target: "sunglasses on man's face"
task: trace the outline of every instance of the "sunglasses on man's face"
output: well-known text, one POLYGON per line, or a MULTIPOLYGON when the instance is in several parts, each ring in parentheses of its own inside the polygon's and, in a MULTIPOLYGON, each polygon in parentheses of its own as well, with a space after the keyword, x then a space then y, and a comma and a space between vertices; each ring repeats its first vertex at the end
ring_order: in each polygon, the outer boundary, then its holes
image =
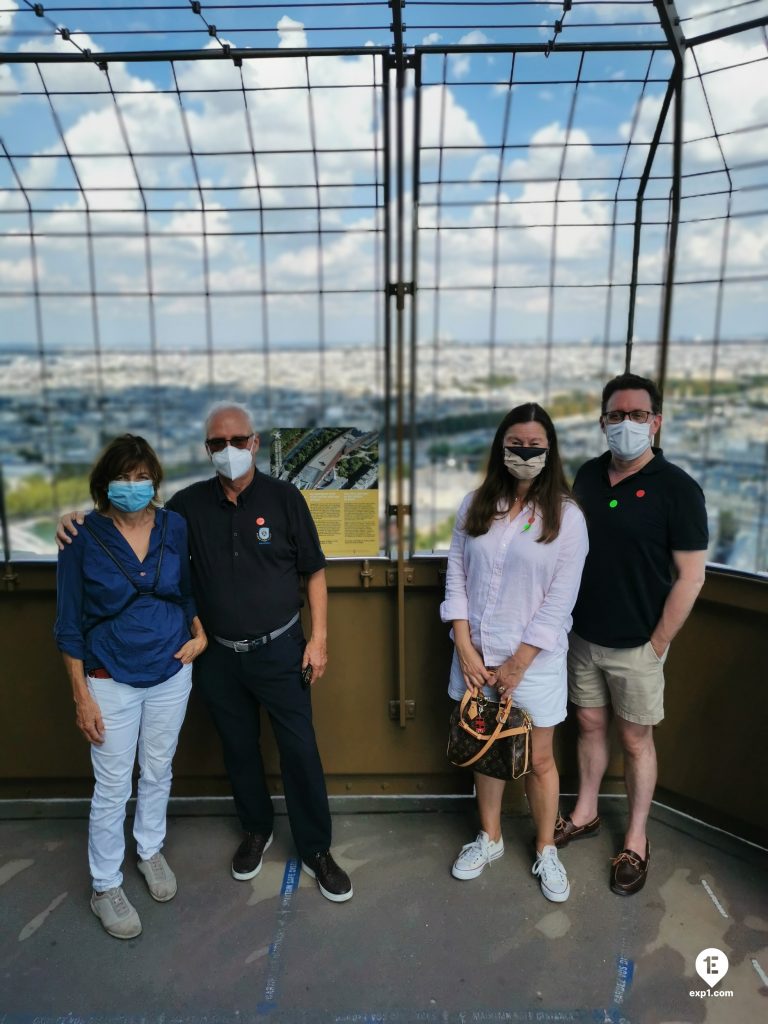
POLYGON ((217 437, 207 438, 205 443, 210 452, 218 452, 223 451, 227 444, 239 449, 243 449, 247 448, 249 442, 254 435, 249 433, 248 435, 237 435, 230 438, 217 437))

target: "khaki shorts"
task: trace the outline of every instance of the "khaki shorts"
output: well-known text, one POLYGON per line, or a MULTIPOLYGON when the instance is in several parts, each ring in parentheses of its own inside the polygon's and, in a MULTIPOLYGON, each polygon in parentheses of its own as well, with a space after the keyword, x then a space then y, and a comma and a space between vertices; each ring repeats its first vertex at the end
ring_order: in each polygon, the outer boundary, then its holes
POLYGON ((627 721, 642 725, 656 725, 663 719, 664 665, 668 651, 659 659, 650 642, 634 648, 610 648, 587 642, 572 631, 568 659, 569 700, 581 707, 602 707, 611 705, 615 713, 627 721))

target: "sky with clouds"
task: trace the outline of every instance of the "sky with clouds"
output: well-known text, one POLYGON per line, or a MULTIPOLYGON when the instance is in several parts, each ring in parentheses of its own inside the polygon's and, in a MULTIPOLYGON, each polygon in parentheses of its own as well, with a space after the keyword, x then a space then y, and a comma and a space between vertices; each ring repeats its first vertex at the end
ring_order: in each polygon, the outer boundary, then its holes
MULTIPOLYGON (((41 333, 47 349, 132 349, 253 349, 265 345, 370 344, 381 337, 379 292, 384 272, 384 121, 381 52, 390 43, 383 11, 257 11, 265 32, 220 33, 202 44, 213 52, 224 43, 278 47, 277 59, 166 61, 110 61, 107 74, 90 64, 0 64, 0 111, 4 152, 0 152, 0 346, 35 350, 41 333), (295 47, 360 46, 356 55, 292 56, 295 47), (29 204, 33 209, 34 248, 30 243, 29 204)), ((672 63, 662 51, 549 54, 423 54, 420 90, 410 80, 404 103, 407 213, 418 225, 419 337, 483 343, 625 340, 635 197, 672 63), (418 190, 413 189, 413 125, 419 113, 418 190)), ((737 340, 764 338, 768 317, 765 278, 768 255, 768 46, 761 28, 696 47, 686 58, 684 186, 672 338, 737 340)), ((657 333, 669 194, 670 130, 665 132, 646 196, 635 335, 649 341, 657 333)), ((650 3, 577 4, 564 20, 563 42, 602 38, 661 39, 650 3), (648 24, 616 28, 633 17, 648 24)), ((492 27, 500 13, 480 4, 437 12, 415 4, 406 11, 412 25, 430 18, 411 45, 483 44, 510 41, 512 30, 492 27), (479 26, 466 26, 470 6, 479 26)), ((107 12, 75 39, 93 52, 161 45, 199 48, 200 36, 174 36, 172 30, 195 22, 185 14, 162 35, 151 11, 122 22, 107 12), (109 24, 158 36, 105 35, 109 24)), ((5 51, 75 53, 16 0, 0 0, 0 31, 5 51)), ((677 3, 685 26, 697 35, 723 23, 715 0, 677 3)), ((515 39, 545 41, 561 5, 529 4, 532 28, 516 30, 515 39)), ((744 20, 767 13, 768 3, 758 0, 740 10, 744 20)), ((228 18, 253 27, 257 15, 240 11, 228 18)))

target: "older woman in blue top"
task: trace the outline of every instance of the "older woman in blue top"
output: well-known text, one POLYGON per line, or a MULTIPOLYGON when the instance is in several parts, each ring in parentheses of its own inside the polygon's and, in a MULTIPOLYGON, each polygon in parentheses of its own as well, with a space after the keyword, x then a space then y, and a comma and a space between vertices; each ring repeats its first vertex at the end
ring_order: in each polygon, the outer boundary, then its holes
POLYGON ((126 433, 109 443, 92 469, 89 487, 96 509, 85 517, 84 528, 58 557, 56 638, 72 685, 78 727, 90 742, 95 785, 91 807, 88 850, 93 889, 90 906, 109 934, 126 940, 142 932, 138 914, 123 892, 121 867, 124 857, 124 819, 137 749, 140 768, 134 829, 140 868, 153 898, 164 903, 176 894, 176 880, 161 851, 165 836, 172 762, 191 687, 191 663, 208 645, 192 600, 185 520, 159 507, 156 494, 163 475, 157 456, 145 439, 126 433))
MULTIPOLYGON (((448 693, 458 701, 468 688, 494 700, 510 698, 532 718, 532 773, 526 776, 526 793, 536 828, 536 858, 533 868, 545 897, 557 903, 569 897, 569 882, 553 841, 559 796, 559 778, 553 755, 553 728, 566 717, 567 688, 566 659, 571 618, 588 546, 585 519, 572 497, 563 473, 554 426, 547 412, 534 402, 513 408, 501 421, 491 447, 485 479, 477 490, 466 496, 459 509, 448 562, 445 600, 441 607, 442 621, 451 622, 455 648, 448 693)), ((476 878, 486 866, 504 854, 500 817, 505 781, 474 773, 481 829, 475 841, 463 847, 451 870, 456 879, 476 878)))

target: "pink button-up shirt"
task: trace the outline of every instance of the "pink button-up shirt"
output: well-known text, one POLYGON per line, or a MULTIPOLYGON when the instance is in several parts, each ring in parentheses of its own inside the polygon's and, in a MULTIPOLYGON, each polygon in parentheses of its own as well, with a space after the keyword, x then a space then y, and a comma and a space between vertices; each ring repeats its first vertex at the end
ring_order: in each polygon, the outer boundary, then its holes
POLYGON ((493 520, 487 533, 478 537, 468 536, 462 528, 473 492, 465 497, 458 511, 448 562, 445 599, 440 608, 442 621, 468 620, 472 642, 489 668, 499 665, 514 653, 522 642, 541 648, 533 664, 543 669, 545 661, 560 657, 567 650, 572 608, 575 603, 588 547, 587 529, 583 514, 574 502, 565 501, 560 532, 555 540, 547 544, 537 542, 542 527, 539 514, 529 529, 524 529, 530 516, 528 508, 511 520, 508 515, 493 520))

